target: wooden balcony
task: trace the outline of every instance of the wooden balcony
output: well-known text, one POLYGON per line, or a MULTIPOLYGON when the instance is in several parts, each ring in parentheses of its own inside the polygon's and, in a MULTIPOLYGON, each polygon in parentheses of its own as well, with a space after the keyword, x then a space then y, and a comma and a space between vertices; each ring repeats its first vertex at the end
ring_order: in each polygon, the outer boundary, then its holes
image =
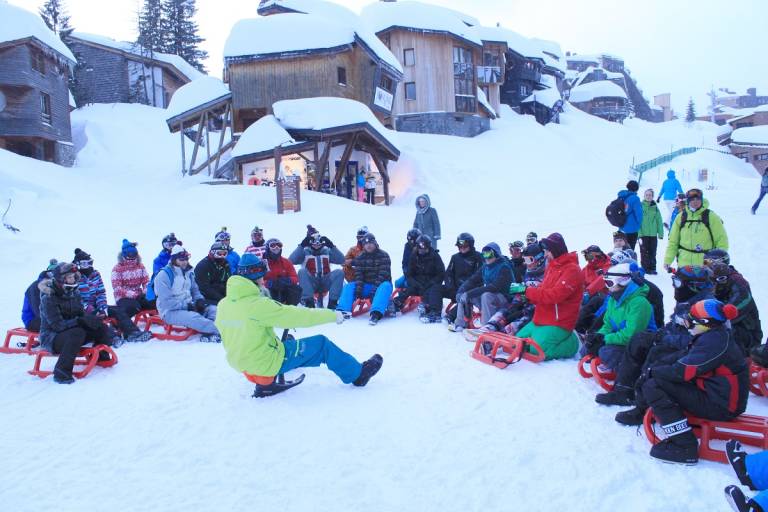
POLYGON ((501 67, 497 66, 476 66, 477 75, 477 79, 478 83, 483 84, 499 84, 503 82, 503 76, 501 67))

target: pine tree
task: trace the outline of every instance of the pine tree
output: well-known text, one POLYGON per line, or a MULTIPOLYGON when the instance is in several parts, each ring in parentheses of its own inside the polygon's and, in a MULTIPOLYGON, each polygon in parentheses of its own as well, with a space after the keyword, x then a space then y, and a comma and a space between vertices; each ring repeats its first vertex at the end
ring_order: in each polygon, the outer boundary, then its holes
MULTIPOLYGON (((138 24, 138 36, 136 42, 137 51, 144 57, 153 62, 155 52, 162 52, 165 48, 166 39, 162 27, 162 9, 161 0, 144 0, 143 7, 137 16, 138 24)), ((143 95, 136 95, 146 99, 153 105, 157 105, 155 76, 151 61, 142 70, 140 76, 131 84, 132 94, 134 89, 143 88, 143 95), (148 67, 149 77, 144 72, 148 67)))
POLYGON ((164 52, 180 56, 200 71, 206 72, 202 62, 208 55, 206 51, 200 50, 199 45, 205 40, 198 35, 199 27, 193 19, 197 11, 195 0, 163 0, 162 7, 162 28, 165 38, 164 52))
POLYGON ((695 106, 693 101, 690 97, 687 109, 686 117, 685 119, 687 123, 691 123, 695 121, 696 119, 695 106))
POLYGON ((62 37, 69 35, 73 30, 70 24, 70 17, 67 13, 63 0, 46 0, 38 12, 48 28, 62 37))

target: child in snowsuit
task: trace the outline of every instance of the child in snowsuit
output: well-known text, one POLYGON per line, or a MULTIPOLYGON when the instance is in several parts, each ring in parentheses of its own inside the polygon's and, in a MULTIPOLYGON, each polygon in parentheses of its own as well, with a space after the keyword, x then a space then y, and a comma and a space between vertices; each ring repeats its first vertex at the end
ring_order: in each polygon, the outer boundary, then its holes
POLYGON ((642 201, 643 219, 639 234, 641 265, 647 274, 653 275, 657 274, 656 266, 657 242, 663 238, 664 229, 662 216, 656 203, 653 198, 655 192, 651 189, 647 189, 644 193, 644 200, 642 201))
POLYGON ((253 254, 263 259, 265 254, 267 250, 266 242, 263 235, 263 230, 259 226, 255 226, 251 232, 251 244, 246 247, 243 252, 253 254))
POLYGON ((117 257, 117 263, 113 268, 111 274, 111 281, 117 306, 123 310, 130 318, 142 310, 154 310, 156 306, 155 300, 149 300, 146 295, 149 276, 136 247, 137 244, 123 239, 121 250, 117 257))
POLYGON ((41 327, 40 308, 40 294, 39 283, 43 280, 50 277, 50 273, 58 264, 57 260, 51 259, 46 270, 41 272, 36 280, 28 286, 25 292, 23 303, 21 319, 26 330, 34 332, 39 332, 41 327))
POLYGON ((581 252, 587 262, 586 266, 582 270, 586 288, 582 300, 582 305, 579 312, 579 316, 575 328, 576 332, 582 334, 586 333, 592 326, 595 320, 595 315, 604 303, 607 293, 603 277, 604 272, 611 266, 611 260, 597 245, 591 245, 581 252))

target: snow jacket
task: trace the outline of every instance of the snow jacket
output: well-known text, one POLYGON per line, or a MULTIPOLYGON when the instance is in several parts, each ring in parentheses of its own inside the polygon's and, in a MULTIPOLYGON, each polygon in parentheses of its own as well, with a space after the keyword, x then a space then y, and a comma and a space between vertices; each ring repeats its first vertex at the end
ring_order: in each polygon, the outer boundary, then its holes
POLYGON ((419 229, 421 233, 429 236, 434 241, 441 239, 441 229, 437 211, 431 207, 431 202, 428 195, 424 194, 417 197, 416 202, 417 213, 414 220, 413 227, 419 229), (419 207, 418 201, 423 198, 426 202, 426 206, 423 208, 419 207))
POLYGON ((233 276, 227 283, 227 292, 225 298, 219 302, 215 323, 221 335, 223 345, 228 363, 236 370, 251 375, 269 377, 277 375, 285 359, 285 347, 273 330, 277 327, 287 329, 313 326, 333 322, 337 319, 334 311, 322 308, 314 309, 283 305, 263 295, 261 289, 253 282, 241 276, 233 276))
POLYGON ((666 201, 672 201, 676 199, 677 195, 684 193, 680 183, 676 178, 675 171, 669 170, 667 173, 667 179, 663 183, 659 192, 657 202, 662 199, 666 201))
POLYGON ((522 257, 520 258, 508 258, 512 269, 513 279, 513 283, 522 283, 526 270, 526 266, 522 257))
POLYGON ((457 293, 467 293, 468 298, 476 298, 487 292, 492 293, 500 293, 508 297, 511 283, 512 283, 512 269, 508 259, 502 256, 498 258, 491 264, 485 264, 480 268, 468 279, 462 284, 457 293))
POLYGON ((751 293, 750 285, 746 280, 736 269, 731 266, 725 283, 717 282, 713 296, 724 303, 730 303, 738 309, 738 316, 730 321, 733 331, 734 338, 738 345, 747 350, 760 344, 763 339, 758 309, 751 293))
POLYGON ((197 264, 194 269, 194 274, 196 282, 200 292, 210 303, 216 304, 226 295, 226 286, 227 280, 231 277, 230 264, 226 261, 218 262, 213 258, 208 255, 197 264))
POLYGON ((230 274, 233 275, 237 273, 237 268, 240 260, 240 256, 235 250, 230 247, 226 258, 230 268, 230 274))
POLYGON ((269 289, 277 284, 281 285, 290 284, 298 284, 298 275, 293 265, 290 260, 282 256, 276 256, 269 252, 266 259, 268 263, 269 269, 264 278, 265 283, 269 289))
POLYGON ((682 325, 682 321, 687 319, 691 308, 697 301, 714 298, 713 291, 711 288, 699 292, 688 300, 676 303, 673 313, 668 321, 661 330, 660 337, 661 344, 681 350, 687 347, 692 337, 686 327, 682 325))
POLYGON ((92 269, 89 275, 81 272, 81 278, 78 284, 78 289, 85 312, 89 313, 106 312, 107 306, 107 299, 105 287, 101 275, 96 269, 92 269))
POLYGON ((30 322, 36 318, 40 318, 40 297, 41 293, 38 286, 40 282, 48 277, 48 271, 42 271, 34 282, 29 285, 25 292, 21 318, 26 329, 30 322))
POLYGON ((652 317, 652 307, 647 299, 648 287, 644 285, 639 285, 631 280, 618 300, 609 295, 607 302, 607 307, 603 319, 603 326, 597 331, 603 334, 606 345, 616 345, 627 346, 632 336, 647 329, 652 317))
POLYGON ((656 284, 642 277, 637 279, 633 278, 636 283, 640 285, 644 285, 648 287, 647 298, 652 308, 654 323, 657 329, 661 329, 664 325, 665 320, 664 309, 663 294, 656 284))
POLYGON ((643 212, 642 218, 642 222, 639 233, 639 236, 656 237, 663 239, 664 230, 662 214, 661 213, 656 202, 643 200, 641 203, 643 212))
POLYGON ((170 258, 171 252, 168 250, 163 249, 153 261, 153 271, 152 275, 155 275, 164 267, 170 262, 170 258))
POLYGON ((53 342, 57 334, 69 329, 77 327, 79 318, 85 315, 80 295, 77 289, 64 290, 50 278, 45 278, 38 283, 40 294, 40 313, 41 322, 40 339, 41 349, 53 351, 53 342))
POLYGON ((343 267, 345 279, 347 282, 351 282, 355 280, 355 271, 353 265, 354 260, 360 255, 363 251, 362 245, 357 244, 354 246, 350 247, 344 257, 345 263, 343 267), (350 263, 346 263, 347 259, 352 261, 350 263))
MULTIPOLYGON (((253 254, 263 259, 267 249, 266 240, 262 240, 261 242, 257 243, 253 242, 244 249, 244 253, 253 254)), ((235 271, 233 274, 237 273, 235 271)))
POLYGON ((158 311, 162 319, 169 311, 187 310, 189 304, 204 298, 200 292, 196 282, 194 272, 189 266, 184 270, 175 265, 168 265, 162 269, 156 276, 154 280, 154 288, 157 298, 156 303, 158 311), (174 277, 171 281, 171 275, 174 277))
POLYGON ((364 251, 354 259, 353 265, 355 272, 356 291, 355 296, 360 296, 364 284, 370 284, 376 287, 384 282, 391 282, 391 262, 390 258, 386 252, 377 247, 373 252, 368 252, 364 251))
POLYGON ((735 416, 745 412, 749 390, 749 372, 743 353, 735 342, 729 329, 724 324, 700 334, 693 336, 688 347, 681 355, 678 360, 670 364, 662 364, 652 367, 650 376, 674 382, 690 383, 706 393, 708 400, 735 416))
POLYGON ((462 286, 465 281, 471 277, 483 266, 483 262, 481 254, 473 247, 465 254, 458 252, 452 255, 445 273, 444 284, 447 290, 455 296, 456 291, 462 286))
POLYGON ((711 249, 716 248, 728 251, 728 238, 722 221, 718 215, 709 209, 709 228, 706 227, 702 219, 704 212, 708 210, 709 204, 705 198, 701 208, 694 212, 686 205, 686 221, 684 226, 680 225, 684 214, 678 215, 672 225, 664 261, 666 265, 672 264, 676 259, 679 267, 689 265, 703 265, 704 254, 711 249))
POLYGON ((543 280, 540 286, 526 288, 525 297, 536 306, 533 321, 537 326, 556 326, 571 332, 576 324, 584 290, 584 280, 581 270, 578 265, 578 257, 574 251, 560 256, 549 262, 545 271, 543 280))
POLYGON ((589 261, 582 271, 586 288, 586 292, 590 297, 605 289, 605 285, 602 274, 609 269, 611 265, 610 260, 607 256, 599 255, 589 261), (597 271, 603 271, 600 273, 597 271))
POLYGON ((764 172, 761 179, 761 189, 764 190, 768 190, 768 172, 764 172))
POLYGON ((616 196, 625 202, 626 219, 625 223, 620 229, 622 232, 630 234, 638 232, 643 220, 643 211, 641 202, 636 192, 632 192, 628 190, 622 190, 616 196))
POLYGON ((411 255, 414 251, 415 245, 410 242, 406 242, 404 246, 402 260, 402 267, 403 275, 406 275, 408 270, 408 265, 411 255))
POLYGON ((146 287, 149 281, 149 275, 140 258, 133 260, 127 260, 120 254, 118 254, 118 262, 113 268, 111 272, 111 281, 114 295, 116 302, 123 298, 134 299, 142 297, 146 292, 146 287))
POLYGON ((303 247, 300 245, 290 254, 289 259, 292 264, 300 264, 310 276, 319 277, 328 275, 331 271, 331 264, 336 264, 343 265, 345 259, 343 254, 335 247, 323 247, 319 250, 315 250, 310 247, 303 247))
POLYGON ((423 290, 442 283, 444 278, 445 270, 444 264, 439 254, 435 251, 431 249, 425 254, 419 254, 416 250, 411 256, 409 260, 409 265, 405 274, 407 281, 409 287, 416 286, 423 290))

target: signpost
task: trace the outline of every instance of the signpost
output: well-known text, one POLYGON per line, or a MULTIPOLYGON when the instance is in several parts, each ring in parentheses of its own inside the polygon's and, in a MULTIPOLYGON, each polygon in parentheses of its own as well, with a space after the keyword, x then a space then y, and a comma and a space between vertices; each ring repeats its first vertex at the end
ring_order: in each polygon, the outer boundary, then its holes
POLYGON ((301 180, 299 176, 286 176, 282 175, 276 180, 277 208, 278 214, 282 214, 287 211, 298 212, 301 210, 301 202, 300 198, 301 180))

